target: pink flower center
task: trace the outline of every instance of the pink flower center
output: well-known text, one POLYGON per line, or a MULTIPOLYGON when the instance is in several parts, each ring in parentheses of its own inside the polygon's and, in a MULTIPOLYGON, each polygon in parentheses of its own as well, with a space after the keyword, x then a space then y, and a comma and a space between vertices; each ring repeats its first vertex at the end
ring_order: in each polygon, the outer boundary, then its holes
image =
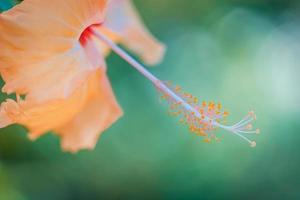
POLYGON ((102 25, 103 24, 93 24, 89 26, 82 32, 82 34, 80 36, 79 41, 82 46, 86 46, 87 43, 91 38, 94 34, 93 30, 91 30, 95 27, 98 27, 102 25))
POLYGON ((85 55, 90 64, 88 67, 94 70, 102 66, 105 66, 101 52, 99 52, 99 49, 94 41, 98 39, 95 36, 95 32, 102 24, 98 23, 100 24, 93 24, 87 27, 81 34, 79 40, 79 42, 83 49, 85 53, 85 55))

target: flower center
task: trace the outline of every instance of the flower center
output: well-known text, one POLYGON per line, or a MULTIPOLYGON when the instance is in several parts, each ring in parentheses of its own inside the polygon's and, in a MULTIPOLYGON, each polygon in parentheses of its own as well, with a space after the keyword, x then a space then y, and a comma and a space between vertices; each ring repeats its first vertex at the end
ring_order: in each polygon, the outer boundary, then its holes
POLYGON ((88 26, 81 34, 79 38, 79 41, 82 46, 86 46, 87 43, 91 38, 94 34, 93 29, 94 28, 101 26, 103 24, 93 24, 89 26, 88 26))
POLYGON ((94 70, 102 66, 105 66, 103 59, 99 50, 99 49, 95 43, 95 32, 102 24, 98 23, 100 24, 93 24, 87 27, 81 34, 78 40, 86 57, 86 58, 90 64, 87 68, 94 70))

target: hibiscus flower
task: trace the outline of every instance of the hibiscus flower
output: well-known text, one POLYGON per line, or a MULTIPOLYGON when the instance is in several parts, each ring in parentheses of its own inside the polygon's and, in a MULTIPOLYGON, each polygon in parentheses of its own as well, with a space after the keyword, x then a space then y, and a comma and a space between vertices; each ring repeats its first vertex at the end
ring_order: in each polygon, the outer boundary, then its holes
POLYGON ((23 2, 0 15, 0 72, 5 84, 2 91, 9 94, 16 94, 17 100, 7 99, 0 107, 0 128, 16 123, 23 125, 28 128, 30 139, 35 139, 50 130, 54 130, 62 139, 62 148, 66 151, 75 152, 81 149, 93 149, 100 134, 111 125, 122 115, 122 111, 115 98, 106 74, 106 66, 103 58, 108 54, 109 50, 101 41, 95 39, 91 33, 91 27, 116 42, 120 42, 138 55, 148 64, 154 64, 160 61, 164 52, 164 45, 157 41, 144 26, 130 0, 114 0, 110 1, 102 0, 24 0, 23 2))

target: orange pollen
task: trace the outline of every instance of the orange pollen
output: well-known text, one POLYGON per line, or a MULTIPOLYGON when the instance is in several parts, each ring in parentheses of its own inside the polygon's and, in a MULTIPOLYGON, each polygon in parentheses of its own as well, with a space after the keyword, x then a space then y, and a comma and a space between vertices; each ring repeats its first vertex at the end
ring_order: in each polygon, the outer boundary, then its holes
POLYGON ((187 110, 183 103, 176 101, 168 95, 158 89, 161 99, 165 99, 169 105, 169 112, 171 116, 175 116, 180 118, 179 123, 187 125, 190 132, 200 136, 206 137, 205 141, 211 141, 217 138, 213 135, 209 133, 217 128, 214 125, 215 120, 219 120, 225 117, 224 112, 220 112, 221 104, 216 104, 213 102, 206 103, 204 100, 200 105, 198 98, 193 96, 192 94, 188 93, 182 91, 181 87, 177 86, 173 87, 170 83, 167 83, 170 88, 179 96, 186 102, 195 109, 195 111, 187 110))
POLYGON ((169 105, 171 116, 175 116, 180 118, 180 123, 188 126, 189 131, 199 136, 205 137, 203 141, 209 143, 213 141, 221 141, 213 132, 218 128, 222 128, 240 137, 245 140, 249 143, 251 147, 255 147, 256 143, 244 135, 247 134, 260 134, 260 129, 253 130, 252 121, 256 120, 256 116, 253 111, 249 112, 241 121, 231 126, 224 125, 226 118, 230 112, 221 110, 222 106, 221 103, 209 102, 203 101, 200 105, 197 97, 195 97, 191 94, 182 91, 181 87, 177 86, 173 86, 167 82, 168 87, 177 95, 178 95, 179 99, 175 99, 171 96, 161 90, 157 87, 161 99, 165 99, 169 105))

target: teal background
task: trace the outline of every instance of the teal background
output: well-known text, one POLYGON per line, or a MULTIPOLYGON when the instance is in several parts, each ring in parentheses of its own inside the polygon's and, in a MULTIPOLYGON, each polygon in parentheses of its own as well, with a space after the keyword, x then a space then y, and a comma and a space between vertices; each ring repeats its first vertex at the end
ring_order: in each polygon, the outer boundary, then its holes
MULTIPOLYGON (((136 0, 136 4, 147 25, 154 34, 169 47, 164 62, 150 70, 163 80, 168 80, 179 85, 201 99, 219 101, 230 111, 229 122, 236 122, 250 110, 255 110, 258 117, 256 125, 261 129, 261 135, 253 137, 257 142, 257 147, 253 149, 242 140, 222 130, 216 132, 222 139, 221 143, 205 144, 200 137, 189 134, 185 127, 179 126, 177 120, 167 115, 167 106, 159 103, 156 91, 150 83, 116 55, 111 55, 107 60, 109 68, 108 73, 116 95, 125 112, 125 116, 104 133, 94 151, 83 151, 74 155, 61 152, 58 138, 51 134, 47 134, 34 143, 27 140, 25 128, 16 125, 0 130, 0 200, 105 199, 300 199, 300 158, 298 154, 300 147, 300 109, 299 74, 300 40, 299 1, 293 0, 158 0, 140 1, 136 0)), ((4 10, 12 6, 12 1, 0 0, 0 8, 4 10)), ((3 93, 1 100, 6 99, 3 93)))

